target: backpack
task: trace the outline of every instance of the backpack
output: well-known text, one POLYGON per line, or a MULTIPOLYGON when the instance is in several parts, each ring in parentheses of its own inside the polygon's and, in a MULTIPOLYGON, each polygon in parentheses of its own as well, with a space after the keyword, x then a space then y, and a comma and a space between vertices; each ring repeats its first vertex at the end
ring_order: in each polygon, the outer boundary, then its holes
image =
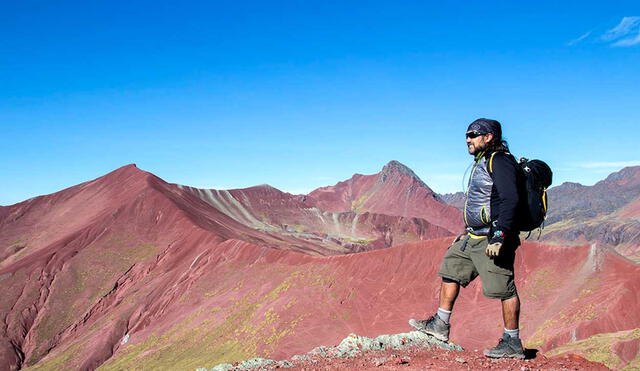
MULTIPOLYGON (((517 168, 519 178, 517 183, 520 197, 520 201, 518 213, 518 229, 523 232, 530 232, 539 228, 541 233, 548 208, 547 189, 552 184, 552 171, 546 163, 540 160, 529 160, 525 158, 520 158, 517 168)), ((489 160, 489 172, 492 173, 492 166, 493 156, 498 152, 493 152, 489 160)))

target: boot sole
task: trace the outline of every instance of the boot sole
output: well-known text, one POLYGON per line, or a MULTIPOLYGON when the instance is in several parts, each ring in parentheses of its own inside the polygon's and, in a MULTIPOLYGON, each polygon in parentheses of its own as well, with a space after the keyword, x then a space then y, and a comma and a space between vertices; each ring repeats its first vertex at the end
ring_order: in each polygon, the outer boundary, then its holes
POLYGON ((491 355, 486 353, 483 354, 487 357, 496 359, 505 358, 525 359, 525 355, 523 354, 505 354, 507 353, 499 354, 495 354, 491 355))

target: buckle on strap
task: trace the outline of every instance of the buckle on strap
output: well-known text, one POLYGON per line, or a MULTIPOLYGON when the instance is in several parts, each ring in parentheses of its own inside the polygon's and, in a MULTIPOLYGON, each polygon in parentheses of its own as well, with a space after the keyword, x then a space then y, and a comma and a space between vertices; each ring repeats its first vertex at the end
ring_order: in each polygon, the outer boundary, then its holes
POLYGON ((462 244, 460 248, 460 251, 465 251, 467 244, 470 238, 470 236, 468 233, 467 236, 464 237, 462 244))

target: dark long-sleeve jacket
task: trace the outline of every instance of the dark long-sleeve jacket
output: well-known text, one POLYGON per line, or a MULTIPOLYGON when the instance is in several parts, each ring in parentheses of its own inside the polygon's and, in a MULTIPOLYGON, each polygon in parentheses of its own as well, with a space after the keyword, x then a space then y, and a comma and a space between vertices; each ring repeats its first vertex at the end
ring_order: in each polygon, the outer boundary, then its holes
POLYGON ((519 196, 517 186, 518 182, 517 163, 511 154, 504 152, 497 152, 491 160, 491 155, 481 156, 477 159, 472 170, 467 191, 464 213, 465 225, 473 229, 474 233, 485 235, 489 233, 493 221, 494 230, 501 230, 506 233, 517 233, 517 226, 516 221, 519 196))

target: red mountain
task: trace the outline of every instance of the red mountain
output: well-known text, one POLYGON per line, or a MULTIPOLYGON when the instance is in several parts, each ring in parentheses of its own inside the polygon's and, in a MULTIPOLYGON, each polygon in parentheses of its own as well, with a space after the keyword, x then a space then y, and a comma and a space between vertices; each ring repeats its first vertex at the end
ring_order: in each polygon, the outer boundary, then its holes
MULTIPOLYGON (((0 370, 31 366, 35 369, 147 369, 187 369, 260 356, 280 358, 303 353, 318 345, 332 345, 352 332, 367 336, 408 331, 407 318, 427 316, 434 310, 438 282, 436 270, 450 238, 420 240, 450 233, 420 218, 368 213, 324 211, 315 197, 290 195, 267 186, 227 191, 203 190, 171 184, 129 165, 97 179, 50 195, 37 197, 15 205, 0 208, 0 315, 5 319, 0 329, 0 370)), ((524 244, 518 257, 517 277, 523 301, 523 335, 530 345, 546 352, 578 352, 589 357, 601 355, 589 347, 617 349, 607 353, 608 366, 633 365, 638 349, 632 347, 639 324, 637 293, 640 283, 640 268, 609 251, 591 246, 558 247, 524 244)), ((496 302, 483 299, 478 282, 464 290, 454 316, 452 339, 470 349, 494 345, 488 334, 500 335, 500 320, 496 302)), ((375 195, 406 195, 402 191, 375 195)), ((373 199, 371 205, 383 204, 373 199)))
POLYGON ((367 175, 355 174, 352 178, 346 181, 340 182, 333 186, 319 188, 311 192, 309 196, 317 200, 316 206, 325 210, 336 212, 354 211, 360 213, 365 211, 407 217, 415 217, 422 218, 435 225, 445 228, 453 234, 459 233, 462 228, 462 219, 460 211, 453 207, 446 205, 414 172, 404 165, 396 161, 390 161, 379 174, 367 175))
POLYGON ((596 242, 609 246, 636 263, 640 263, 640 166, 626 168, 611 174, 605 179, 592 186, 586 186, 576 183, 568 182, 549 190, 550 211, 546 222, 547 226, 543 235, 546 240, 562 243, 571 242, 583 243, 596 242))
MULTIPOLYGON (((391 244, 449 235, 448 231, 418 218, 408 218, 378 214, 330 213, 308 205, 304 196, 294 196, 266 186, 230 191, 202 190, 170 184, 130 164, 98 179, 50 195, 37 197, 15 205, 0 208, 0 282, 4 295, 0 313, 6 317, 6 326, 0 332, 0 365, 34 364, 46 354, 98 305, 102 305, 101 298, 119 285, 118 280, 142 265, 168 259, 175 268, 185 263, 186 256, 193 258, 196 245, 211 247, 223 241, 236 240, 273 248, 299 251, 315 255, 330 255, 387 247, 391 244)), ((157 286, 147 288, 161 292, 168 287, 160 281, 157 286)), ((109 351, 101 349, 99 358, 108 357, 109 351)))

